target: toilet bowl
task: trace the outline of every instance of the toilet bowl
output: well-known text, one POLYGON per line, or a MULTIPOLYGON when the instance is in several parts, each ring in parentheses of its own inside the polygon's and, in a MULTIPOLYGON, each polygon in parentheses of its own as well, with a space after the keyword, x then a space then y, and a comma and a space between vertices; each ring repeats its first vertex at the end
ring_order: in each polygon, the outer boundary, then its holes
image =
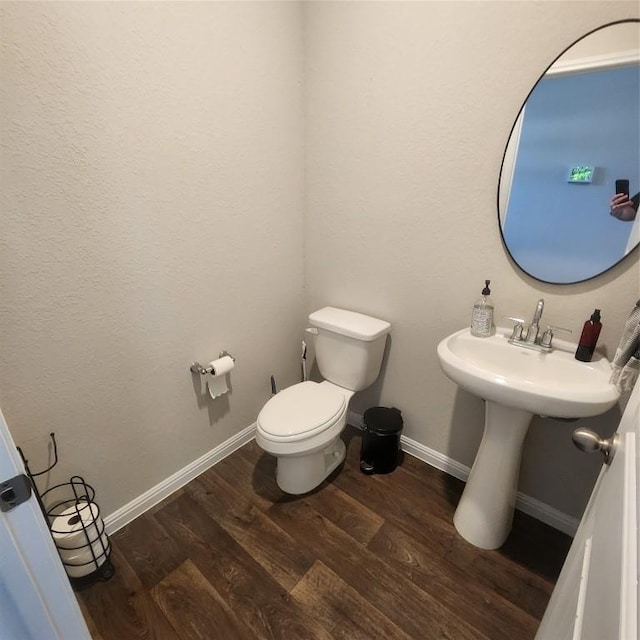
POLYGON ((340 436, 346 424, 347 408, 354 393, 371 385, 379 374, 387 334, 390 329, 390 323, 358 313, 328 306, 309 315, 309 323, 318 329, 315 348, 318 367, 325 380, 321 382, 305 381, 287 388, 272 397, 259 413, 257 420, 256 442, 266 452, 277 457, 276 482, 285 493, 297 495, 312 491, 338 467, 345 457, 346 447, 340 436))
POLYGON ((354 392, 336 386, 326 380, 320 383, 305 381, 287 388, 270 399, 259 414, 257 421, 256 443, 266 452, 278 458, 276 480, 279 487, 287 493, 297 495, 309 492, 319 485, 344 459, 347 448, 339 437, 346 424, 348 402, 354 392))

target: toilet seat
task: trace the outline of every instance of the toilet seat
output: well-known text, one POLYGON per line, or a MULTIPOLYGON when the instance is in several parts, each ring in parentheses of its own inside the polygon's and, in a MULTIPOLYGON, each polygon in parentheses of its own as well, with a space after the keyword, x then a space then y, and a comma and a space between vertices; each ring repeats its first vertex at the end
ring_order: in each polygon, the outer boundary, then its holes
POLYGON ((293 442, 306 439, 328 428, 337 422, 346 412, 346 395, 332 385, 318 383, 310 381, 306 381, 287 388, 271 398, 264 406, 257 418, 257 425, 263 436, 273 441, 282 442, 293 442))

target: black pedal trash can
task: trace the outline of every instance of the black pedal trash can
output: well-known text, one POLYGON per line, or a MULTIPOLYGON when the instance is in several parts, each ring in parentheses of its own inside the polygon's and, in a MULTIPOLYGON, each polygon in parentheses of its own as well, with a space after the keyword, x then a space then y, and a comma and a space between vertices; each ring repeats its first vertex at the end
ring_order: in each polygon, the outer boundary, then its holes
POLYGON ((398 466, 400 455, 400 438, 403 426, 403 421, 400 410, 396 408, 372 407, 364 411, 364 427, 360 459, 360 468, 364 474, 383 474, 392 472, 398 466))

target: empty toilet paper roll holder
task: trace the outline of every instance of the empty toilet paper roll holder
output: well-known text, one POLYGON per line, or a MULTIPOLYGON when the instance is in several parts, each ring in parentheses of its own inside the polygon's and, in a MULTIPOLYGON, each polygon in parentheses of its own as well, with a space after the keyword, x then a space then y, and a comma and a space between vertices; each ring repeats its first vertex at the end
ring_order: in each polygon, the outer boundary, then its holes
MULTIPOLYGON (((202 375, 207 375, 209 374, 216 375, 214 368, 210 365, 203 367, 199 362, 195 362, 190 365, 190 371, 197 374, 202 375)), ((229 356, 235 364, 235 357, 226 351, 220 351, 218 358, 229 356)))

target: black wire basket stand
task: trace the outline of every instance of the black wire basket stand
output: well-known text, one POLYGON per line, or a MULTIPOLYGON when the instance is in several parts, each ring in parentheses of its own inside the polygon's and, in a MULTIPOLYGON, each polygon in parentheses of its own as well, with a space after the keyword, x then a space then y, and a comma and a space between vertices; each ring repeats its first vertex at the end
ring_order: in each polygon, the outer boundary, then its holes
POLYGON ((54 461, 48 468, 36 473, 32 473, 22 451, 18 448, 38 501, 65 569, 72 585, 79 587, 97 580, 108 580, 114 575, 115 570, 110 560, 111 552, 111 544, 105 530, 105 525, 100 515, 100 509, 95 500, 95 489, 80 476, 72 476, 68 482, 57 484, 40 494, 34 478, 49 472, 58 462, 57 446, 54 433, 50 434, 53 445, 54 461))

